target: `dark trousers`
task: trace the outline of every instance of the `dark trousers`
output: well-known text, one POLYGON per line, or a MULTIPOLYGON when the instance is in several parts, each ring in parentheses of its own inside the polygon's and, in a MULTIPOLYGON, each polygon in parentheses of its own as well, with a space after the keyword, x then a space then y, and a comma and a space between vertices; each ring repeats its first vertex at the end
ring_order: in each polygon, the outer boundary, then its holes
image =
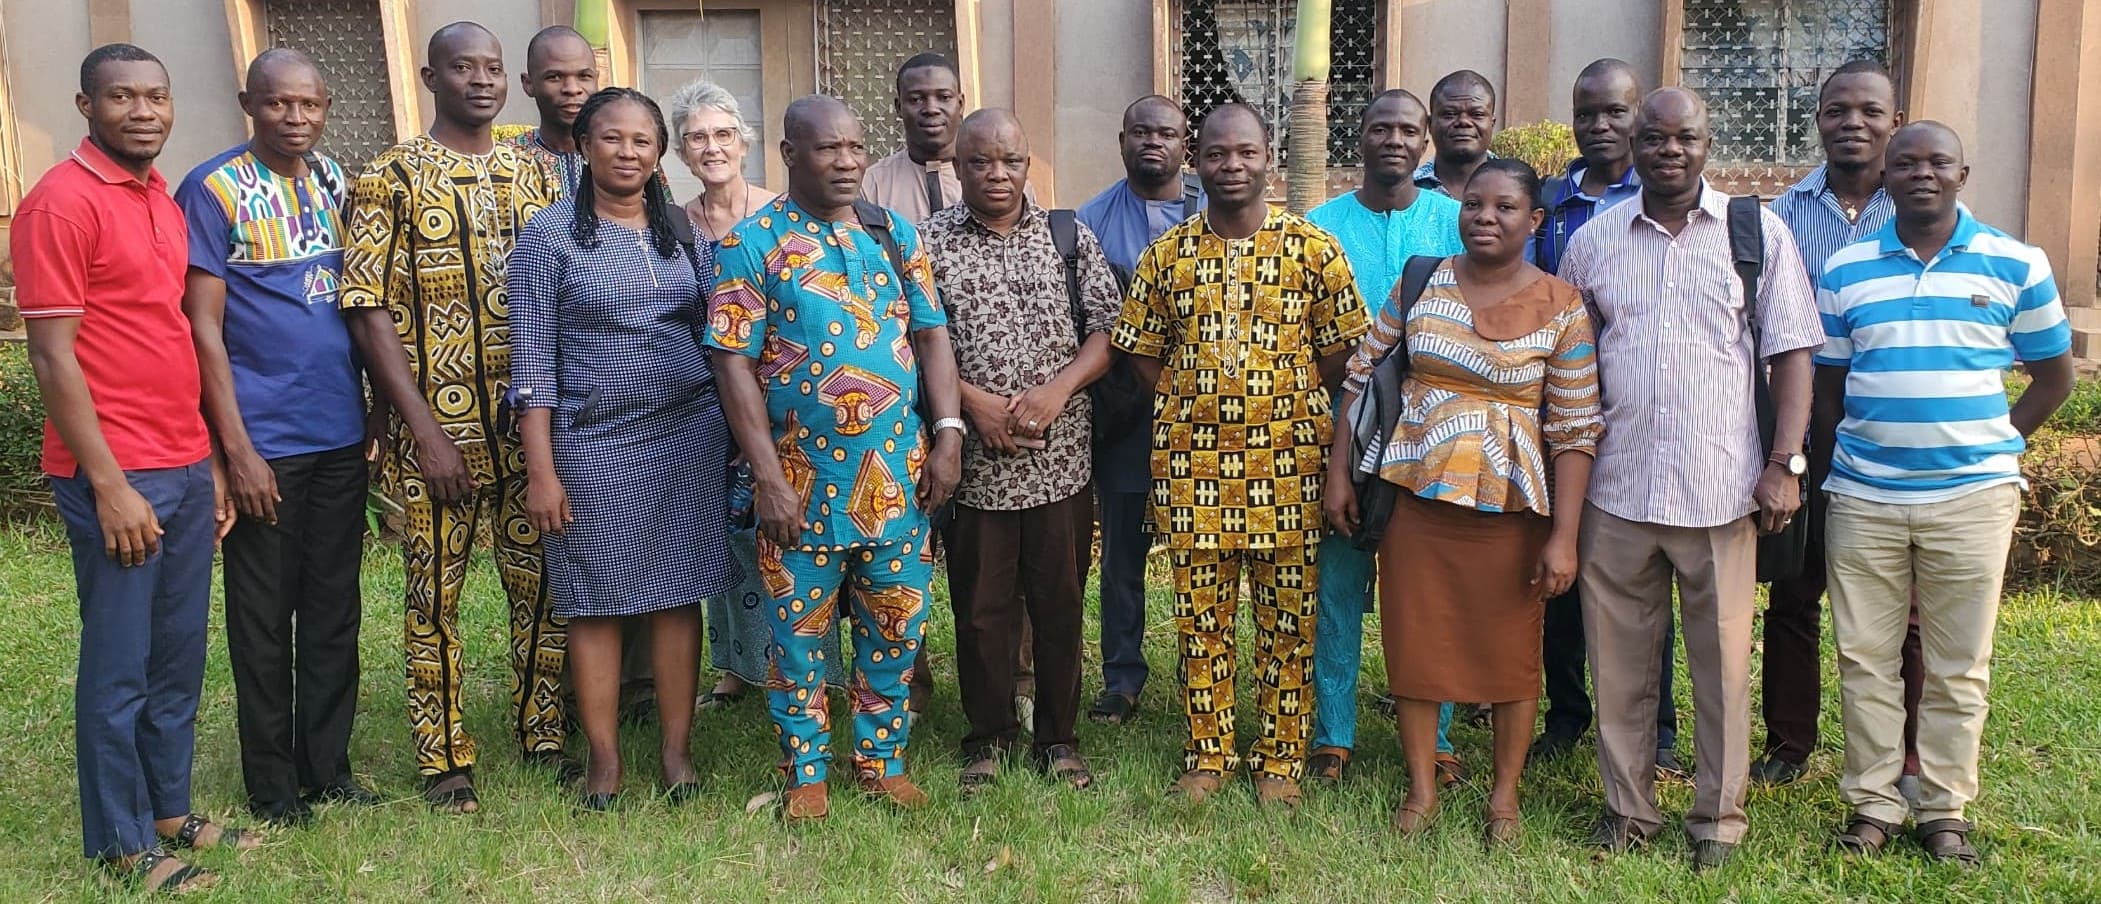
POLYGON ((1033 741, 1038 752, 1057 744, 1076 744, 1074 728, 1079 708, 1084 593, 1075 567, 1075 548, 1091 539, 1093 502, 1091 488, 1058 502, 1022 510, 992 511, 957 505, 955 522, 948 532, 948 567, 952 608, 955 620, 958 686, 969 727, 962 743, 967 755, 993 748, 1008 750, 1018 741, 1020 728, 1014 708, 1016 657, 1021 647, 1024 626, 1032 626, 1037 668, 1033 741))
POLYGON ((123 567, 106 555, 93 489, 86 477, 52 478, 54 501, 66 528, 74 566, 82 627, 75 697, 76 752, 85 857, 114 859, 158 846, 153 821, 189 815, 195 720, 205 662, 214 540, 213 478, 207 461, 185 467, 125 472, 126 481, 150 504, 161 527, 160 550, 139 566, 123 567))
MULTIPOLYGON (((1544 614, 1543 635, 1543 667, 1548 707, 1543 717, 1544 733, 1574 738, 1581 737, 1590 727, 1593 715, 1592 702, 1586 689, 1586 653, 1581 602, 1576 585, 1565 593, 1549 600, 1544 614)), ((1675 750, 1676 712, 1672 689, 1676 627, 1674 618, 1666 627, 1661 652, 1662 667, 1657 708, 1657 745, 1659 750, 1675 750)))
POLYGON ((1099 493, 1101 540, 1100 569, 1100 644, 1105 691, 1138 698, 1149 675, 1141 646, 1146 626, 1145 570, 1152 539, 1144 524, 1149 492, 1104 492, 1099 493))
MULTIPOLYGON (((1796 578, 1770 584, 1769 607, 1764 616, 1761 697, 1766 730, 1765 756, 1802 765, 1817 745, 1822 673, 1820 633, 1827 579, 1823 536, 1816 530, 1812 535, 1803 573, 1796 578)), ((1906 636, 1901 647, 1901 672, 1904 685, 1906 774, 1918 773, 1917 751, 1918 709, 1923 687, 1924 667, 1918 613, 1914 600, 1906 636)))
POLYGON ((269 461, 278 485, 277 524, 240 518, 224 543, 227 640, 236 698, 243 778, 252 807, 291 804, 303 790, 314 790, 351 779, 348 751, 357 698, 361 604, 359 570, 366 523, 367 465, 360 445, 269 461))

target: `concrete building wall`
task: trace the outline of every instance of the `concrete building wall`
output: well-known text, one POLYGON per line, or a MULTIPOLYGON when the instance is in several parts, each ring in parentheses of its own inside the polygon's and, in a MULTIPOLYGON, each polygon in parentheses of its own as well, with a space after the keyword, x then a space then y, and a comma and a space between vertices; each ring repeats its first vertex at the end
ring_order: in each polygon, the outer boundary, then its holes
MULTIPOLYGON (((1060 0, 1056 24, 1058 56, 1055 81, 1058 127, 1054 148, 1037 147, 1037 152, 1054 154, 1057 161, 1057 196, 1061 205, 1075 207, 1124 175, 1116 139, 1123 111, 1130 101, 1154 91, 1152 53, 1152 13, 1149 4, 1127 0, 1060 0), (1119 65, 1105 65, 1109 60, 1128 61, 1119 65)), ((1032 90, 1032 86, 1017 86, 1019 90, 1032 90)))
POLYGON ((1500 88, 1505 82, 1506 3, 1501 0, 1397 0, 1388 9, 1398 13, 1400 86, 1424 97, 1439 78, 1457 69, 1474 69, 1500 88))
POLYGON ((2037 81, 2034 65, 2036 6, 2031 2, 1992 3, 1976 42, 1980 65, 1975 127, 1962 135, 1972 170, 1964 198, 1978 217, 2015 235, 2023 235, 2027 200, 2032 85, 2037 81))
POLYGON ((1544 95, 1546 118, 1566 123, 1571 115, 1572 83, 1583 68, 1596 59, 1614 56, 1631 64, 1649 87, 1659 83, 1660 9, 1653 3, 1627 3, 1620 0, 1557 0, 1552 5, 1550 71, 1544 95))
POLYGON ((5 18, 6 53, 16 130, 20 188, 25 193, 45 170, 68 154, 86 132, 74 102, 80 60, 90 47, 88 15, 84 4, 50 4, 41 0, 7 0, 0 4, 0 18, 5 18), (34 35, 27 26, 34 21, 34 35))

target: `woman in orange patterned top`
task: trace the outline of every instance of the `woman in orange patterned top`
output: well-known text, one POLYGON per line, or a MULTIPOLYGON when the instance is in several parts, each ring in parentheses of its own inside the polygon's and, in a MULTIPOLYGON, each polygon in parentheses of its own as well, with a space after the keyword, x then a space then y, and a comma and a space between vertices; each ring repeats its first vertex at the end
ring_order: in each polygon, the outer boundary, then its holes
MULTIPOLYGON (((1595 445, 1602 432, 1591 320, 1576 289, 1526 263, 1522 249, 1543 215, 1534 202, 1539 177, 1523 162, 1503 158, 1482 164, 1463 189, 1460 225, 1466 253, 1443 261, 1402 324, 1403 298, 1390 298, 1350 364, 1343 405, 1353 405, 1382 355, 1405 336, 1408 365, 1401 419, 1378 459, 1380 476, 1402 488, 1379 552, 1378 579, 1383 639, 1391 690, 1400 703, 1399 731, 1410 774, 1409 791, 1393 818, 1396 829, 1412 835, 1428 824, 1438 809, 1434 762, 1438 700, 1478 700, 1494 705, 1494 777, 1486 836, 1490 845, 1513 844, 1519 836, 1517 786, 1540 693, 1543 601, 1569 588, 1576 573, 1577 529, 1595 445)), ((1349 474, 1350 424, 1339 418, 1324 501, 1328 519, 1338 528, 1355 532, 1360 518, 1349 474)))

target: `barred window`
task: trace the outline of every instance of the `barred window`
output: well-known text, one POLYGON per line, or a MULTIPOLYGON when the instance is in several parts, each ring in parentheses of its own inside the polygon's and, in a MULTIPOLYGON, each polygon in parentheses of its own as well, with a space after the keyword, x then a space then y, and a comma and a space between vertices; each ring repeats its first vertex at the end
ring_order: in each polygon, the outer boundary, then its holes
MULTIPOLYGON (((725 89, 736 99, 745 120, 757 136, 746 150, 743 175, 748 181, 764 184, 771 128, 766 123, 760 12, 752 9, 706 12, 650 11, 640 14, 641 49, 640 58, 642 90, 653 98, 664 99, 695 80, 706 79, 725 89)), ((682 165, 665 167, 675 197, 688 197, 701 192, 701 182, 682 165)), ((669 123, 674 142, 686 124, 669 123)))
POLYGON ((1866 58, 1891 63, 1893 0, 1683 0, 1684 19, 1680 73, 1683 85, 1700 93, 1710 105, 1715 161, 1755 179, 1761 171, 1811 167, 1823 159, 1815 124, 1818 91, 1830 73, 1848 61, 1866 58))
MULTIPOLYGON (((1180 54, 1172 61, 1181 99, 1193 122, 1221 104, 1237 101, 1249 103, 1272 125, 1280 159, 1284 150, 1291 90, 1296 0, 1179 0, 1170 11, 1181 26, 1180 54)), ((1357 122, 1373 93, 1377 19, 1375 0, 1334 0, 1332 9, 1328 152, 1331 165, 1359 165, 1357 122)))
POLYGON ((374 157, 397 142, 390 88, 390 71, 381 24, 379 0, 268 0, 264 6, 264 33, 269 46, 299 48, 314 57, 330 91, 332 101, 323 138, 323 152, 337 160, 349 173, 357 173, 374 157))
POLYGON ((818 66, 817 91, 839 97, 862 118, 871 159, 885 156, 903 147, 903 130, 892 111, 897 67, 916 54, 932 51, 957 59, 954 0, 819 0, 815 6, 818 66))

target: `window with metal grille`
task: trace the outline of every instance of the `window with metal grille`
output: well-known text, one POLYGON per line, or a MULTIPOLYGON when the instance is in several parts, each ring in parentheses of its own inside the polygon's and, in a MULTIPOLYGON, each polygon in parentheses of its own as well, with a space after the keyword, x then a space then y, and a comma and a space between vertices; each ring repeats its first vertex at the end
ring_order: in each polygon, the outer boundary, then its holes
MULTIPOLYGON (((642 90, 654 98, 666 98, 694 80, 706 79, 726 89, 736 100, 746 121, 757 137, 747 146, 743 163, 745 179, 764 184, 769 130, 765 117, 760 11, 732 10, 706 13, 675 11, 644 12, 640 15, 642 90)), ((682 166, 666 166, 675 197, 689 197, 702 191, 700 181, 682 166)), ((686 124, 671 123, 674 140, 686 124)))
POLYGON ((1709 103, 1716 163, 1740 170, 1739 175, 1755 179, 1762 173, 1815 166, 1823 158, 1814 120, 1820 86, 1832 71, 1853 59, 1873 59, 1888 65, 1892 55, 1893 0, 1683 0, 1684 21, 1680 73, 1682 84, 1700 93, 1709 103))
MULTIPOLYGON (((1238 101, 1253 105, 1272 125, 1279 155, 1283 153, 1292 85, 1293 34, 1296 15, 1296 0, 1179 0, 1172 7, 1173 20, 1181 24, 1181 38, 1173 71, 1182 101, 1193 122, 1221 104, 1238 101)), ((1377 20, 1376 0, 1333 0, 1331 17, 1331 64, 1328 105, 1329 132, 1327 142, 1330 165, 1359 165, 1357 122, 1373 93, 1377 20)))
POLYGON ((328 85, 332 100, 321 149, 353 174, 397 140, 390 93, 389 66, 386 54, 378 0, 267 0, 264 9, 265 36, 270 46, 299 48, 314 57, 328 85))
POLYGON ((955 8, 952 0, 820 0, 815 5, 818 67, 817 91, 842 98, 862 119, 871 159, 878 159, 903 147, 903 131, 893 112, 896 68, 912 56, 931 50, 956 60, 955 8))

